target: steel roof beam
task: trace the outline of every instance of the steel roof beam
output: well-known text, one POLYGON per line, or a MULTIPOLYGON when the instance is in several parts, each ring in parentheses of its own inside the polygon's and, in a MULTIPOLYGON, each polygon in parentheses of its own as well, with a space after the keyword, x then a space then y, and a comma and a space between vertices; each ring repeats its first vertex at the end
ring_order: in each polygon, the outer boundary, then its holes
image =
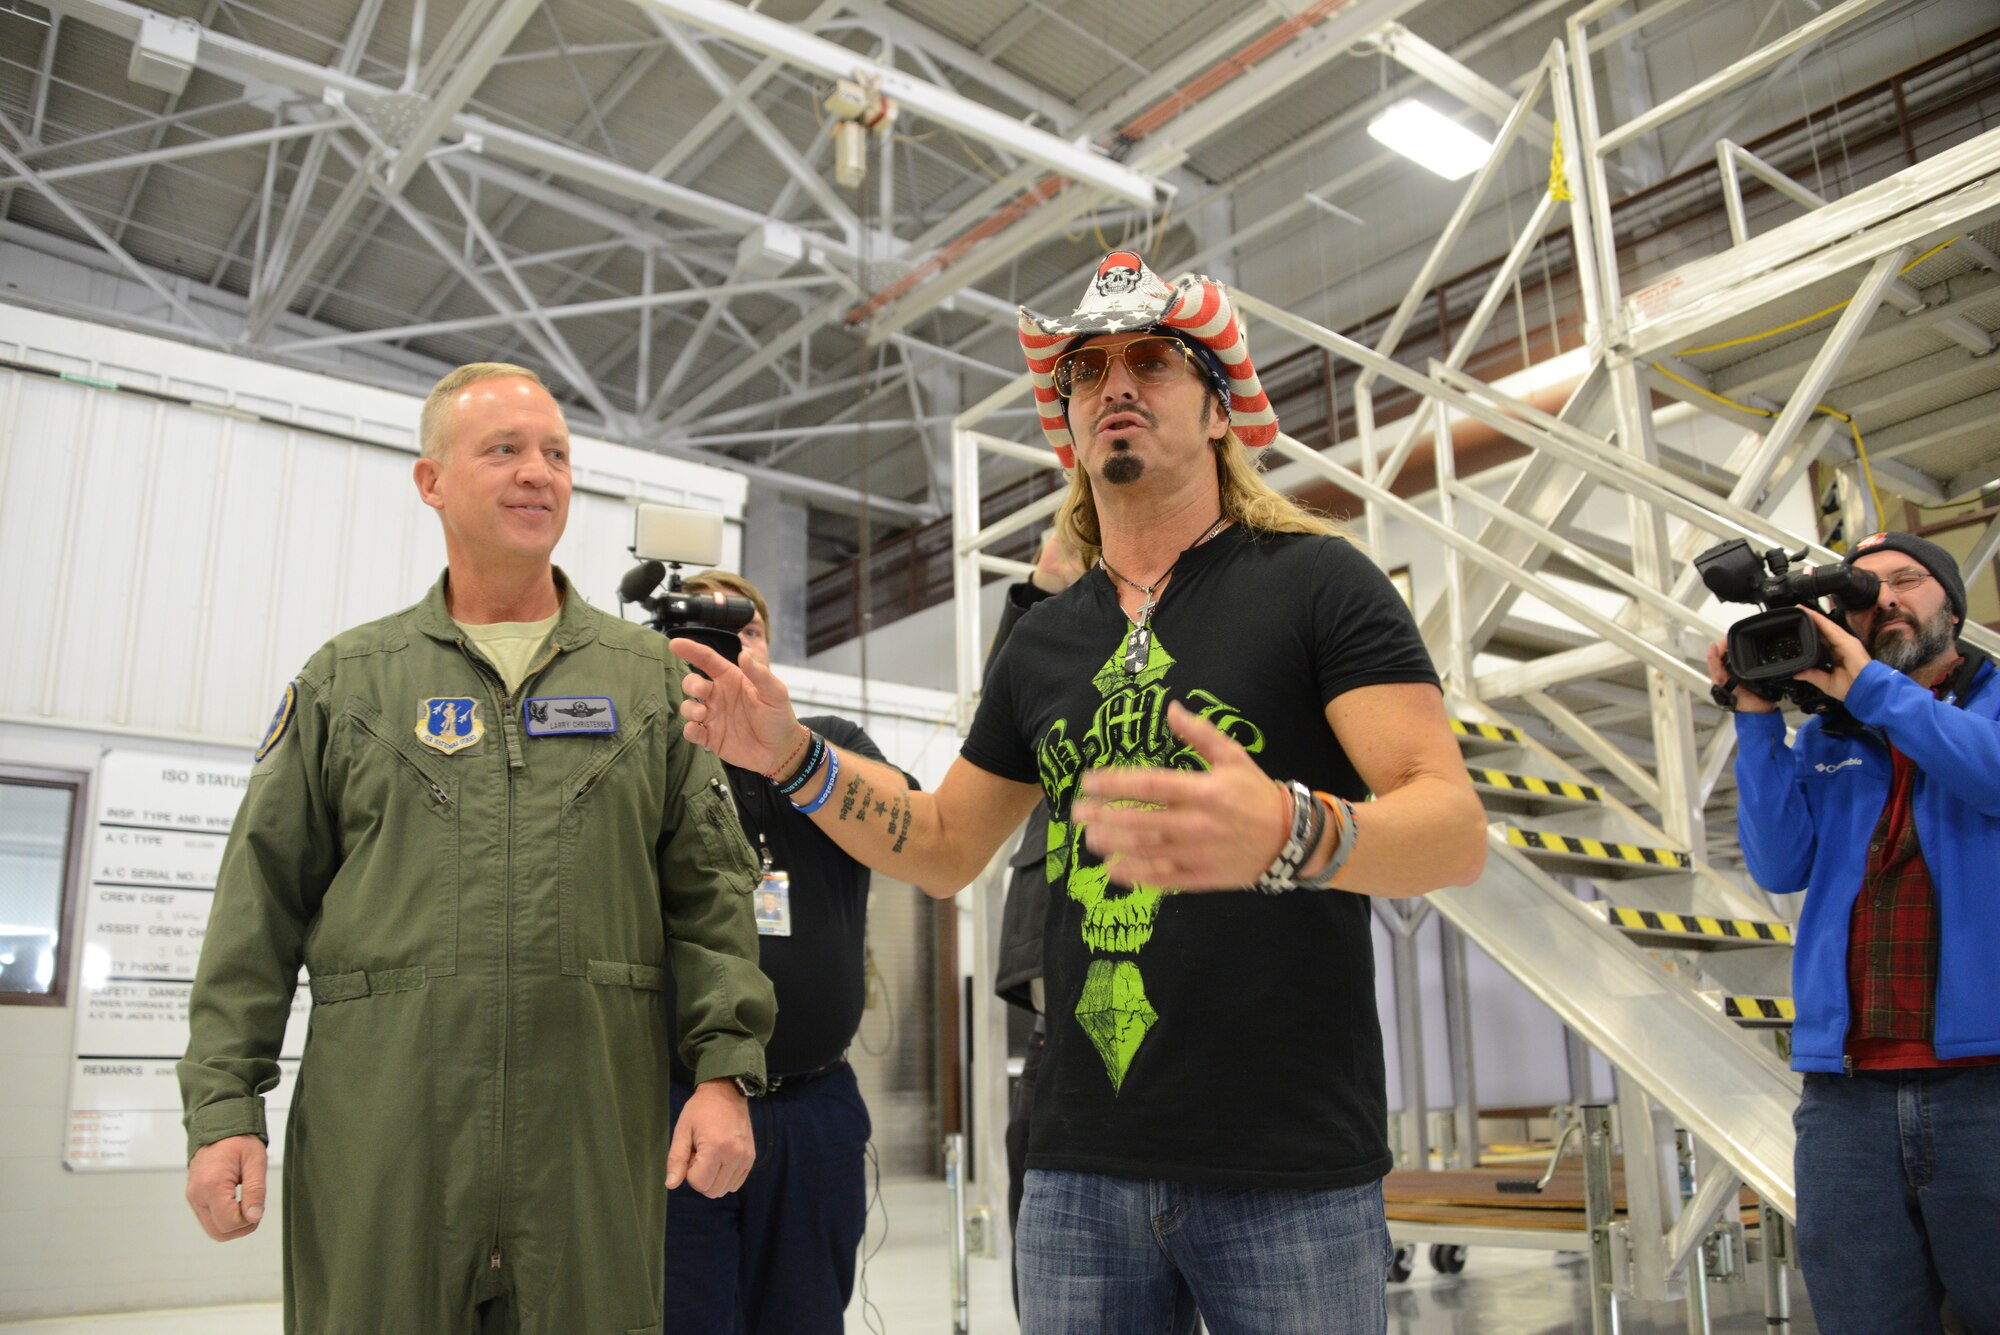
MULTIPOLYGON (((229 136, 200 140, 167 148, 156 148, 113 159, 104 159, 39 170, 39 181, 50 183, 96 174, 130 170, 188 158, 311 137, 339 127, 336 121, 323 121, 281 126, 229 136)), ((29 183, 24 178, 0 176, 0 188, 12 188, 29 183)))
MULTIPOLYGON (((806 163, 802 155, 776 128, 750 97, 738 104, 736 114, 755 137, 829 219, 839 226, 852 245, 860 243, 860 222, 832 186, 806 163)), ((679 55, 719 97, 726 97, 734 86, 715 61, 676 25, 654 13, 653 23, 679 55)))
MULTIPOLYGON (((626 297, 541 307, 541 315, 550 320, 591 317, 712 300, 730 293, 780 291, 825 284, 831 280, 811 275, 726 286, 682 288, 626 297)), ((280 354, 294 354, 311 350, 377 342, 391 342, 518 323, 520 316, 512 311, 490 315, 466 317, 391 328, 313 337, 273 346, 268 350, 280 354)), ((472 272, 484 273, 479 265, 472 272)), ((518 271, 519 263, 509 266, 518 271)))
POLYGON ((862 18, 868 25, 1008 98, 1019 106, 1049 121, 1057 130, 1068 131, 1078 120, 1075 110, 1050 93, 923 24, 913 22, 879 0, 844 0, 844 7, 862 18))
MULTIPOLYGON (((4 144, 0 144, 0 163, 44 197, 75 226, 190 324, 189 332, 219 347, 223 341, 220 335, 185 302, 94 223, 82 210, 65 198, 4 144)), ((1 113, 0 124, 18 143, 23 137, 20 130, 1 113)))
POLYGON ((1137 204, 1151 206, 1165 193, 1162 182, 974 101, 865 58, 851 50, 725 0, 631 0, 642 10, 697 27, 829 79, 871 79, 882 92, 913 114, 986 143, 998 145, 1043 167, 1137 204))
POLYGON ((280 312, 285 311, 339 238, 342 230, 364 200, 369 182, 378 179, 386 197, 398 198, 455 117, 539 6, 539 0, 471 0, 420 78, 418 90, 428 101, 416 121, 394 146, 377 141, 333 206, 319 221, 309 242, 288 264, 286 273, 270 291, 245 336, 252 341, 262 338, 280 312))

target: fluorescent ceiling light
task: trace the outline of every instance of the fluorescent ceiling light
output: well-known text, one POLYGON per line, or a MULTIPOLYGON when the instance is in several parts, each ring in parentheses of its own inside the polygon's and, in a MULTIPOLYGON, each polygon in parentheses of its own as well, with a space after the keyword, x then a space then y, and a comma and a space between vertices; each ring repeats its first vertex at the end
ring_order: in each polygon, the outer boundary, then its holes
POLYGON ((1492 153, 1492 144, 1417 99, 1403 99, 1373 119, 1367 127, 1370 137, 1448 180, 1456 181, 1482 168, 1492 153))

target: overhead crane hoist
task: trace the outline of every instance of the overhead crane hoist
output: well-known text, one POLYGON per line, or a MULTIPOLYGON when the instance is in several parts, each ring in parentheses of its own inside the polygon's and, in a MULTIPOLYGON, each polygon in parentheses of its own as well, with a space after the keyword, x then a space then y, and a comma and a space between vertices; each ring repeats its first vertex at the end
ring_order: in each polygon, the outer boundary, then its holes
POLYGON ((867 175, 866 137, 870 135, 880 141, 888 136, 898 115, 898 104, 883 94, 872 79, 839 79, 823 101, 823 108, 835 121, 832 131, 835 148, 835 182, 846 189, 860 188, 867 175))

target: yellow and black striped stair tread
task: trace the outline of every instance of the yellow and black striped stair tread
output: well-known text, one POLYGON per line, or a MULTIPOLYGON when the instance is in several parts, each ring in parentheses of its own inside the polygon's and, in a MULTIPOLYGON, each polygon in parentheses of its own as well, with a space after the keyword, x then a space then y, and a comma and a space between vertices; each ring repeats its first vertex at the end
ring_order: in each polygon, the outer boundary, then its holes
POLYGON ((1581 802, 1601 802, 1605 799, 1602 790, 1594 786, 1534 775, 1517 774, 1501 770, 1468 766, 1466 771, 1476 785, 1534 796, 1565 799, 1581 802))
POLYGON ((1794 940, 1792 925, 1784 922, 1737 919, 1627 907, 1605 906, 1611 925, 1639 934, 1659 934, 1750 943, 1789 944, 1794 940))
POLYGON ((1724 1015, 1730 1019, 1749 1024, 1789 1024, 1795 1021, 1795 1000, 1788 996, 1745 996, 1708 993, 1707 997, 1713 1002, 1719 1002, 1724 1015))
POLYGON ((1691 869, 1692 860, 1689 854, 1679 851, 1524 828, 1509 825, 1505 827, 1507 844, 1524 849, 1637 866, 1658 866, 1680 869, 1691 869))
POLYGON ((1522 744, 1525 740, 1523 733, 1514 727, 1452 717, 1449 721, 1452 732, 1462 739, 1507 744, 1522 744))

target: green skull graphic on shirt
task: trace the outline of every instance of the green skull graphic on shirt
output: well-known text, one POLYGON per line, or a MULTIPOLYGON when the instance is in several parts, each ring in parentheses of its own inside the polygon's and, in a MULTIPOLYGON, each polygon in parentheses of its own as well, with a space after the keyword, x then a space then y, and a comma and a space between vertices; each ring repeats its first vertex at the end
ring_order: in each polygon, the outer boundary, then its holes
MULTIPOLYGON (((1069 719, 1057 719, 1037 746, 1038 763, 1051 814, 1045 870, 1050 886, 1062 885, 1084 909, 1082 938, 1092 956, 1075 1014, 1099 1053, 1114 1090, 1119 1091, 1137 1052, 1158 1017, 1146 993, 1138 957, 1149 942, 1162 899, 1173 888, 1140 884, 1127 888, 1112 884, 1106 867, 1088 858, 1078 827, 1067 819, 1083 771, 1117 765, 1206 770, 1205 760, 1172 733, 1165 718, 1170 695, 1163 681, 1175 661, 1155 634, 1145 668, 1136 675, 1126 672, 1122 638, 1092 681, 1101 699, 1081 738, 1072 739, 1069 719)), ((1183 698, 1188 707, 1254 754, 1264 749, 1263 733, 1224 701, 1203 690, 1189 690, 1183 698)))

